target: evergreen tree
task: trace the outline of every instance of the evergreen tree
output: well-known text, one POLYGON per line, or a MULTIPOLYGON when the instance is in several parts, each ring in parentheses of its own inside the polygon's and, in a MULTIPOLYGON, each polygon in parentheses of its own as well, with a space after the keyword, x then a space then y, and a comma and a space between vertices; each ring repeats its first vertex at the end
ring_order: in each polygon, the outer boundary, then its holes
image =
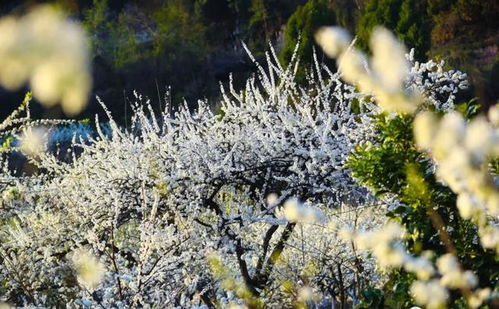
POLYGON ((414 0, 368 0, 357 25, 358 44, 361 49, 368 50, 369 38, 372 30, 375 26, 382 25, 387 28, 392 30, 409 48, 414 48, 417 50, 416 57, 423 60, 429 47, 429 31, 428 27, 429 23, 428 18, 424 9, 424 2, 418 2, 414 0))
MULTIPOLYGON (((282 63, 288 63, 298 42, 300 39, 300 45, 298 50, 298 54, 303 64, 301 68, 308 69, 312 63, 313 47, 315 46, 314 39, 314 34, 320 26, 333 25, 336 23, 335 13, 328 7, 326 0, 312 0, 307 2, 304 6, 299 6, 289 19, 286 25, 284 36, 284 45, 279 57, 282 63)), ((304 73, 303 71, 299 73, 299 79, 303 79, 304 73)), ((320 48, 315 50, 320 52, 320 48)))
POLYGON ((372 30, 375 26, 382 25, 387 28, 392 30, 396 28, 398 21, 400 8, 403 0, 368 0, 365 5, 365 7, 357 25, 357 32, 358 44, 360 48, 367 51, 368 49, 370 35, 372 30))
POLYGON ((403 0, 400 9, 399 17, 396 28, 394 30, 400 39, 405 43, 408 48, 414 48, 416 52, 416 57, 419 59, 425 59, 425 54, 429 49, 430 45, 429 30, 429 20, 427 16, 415 0, 403 0))

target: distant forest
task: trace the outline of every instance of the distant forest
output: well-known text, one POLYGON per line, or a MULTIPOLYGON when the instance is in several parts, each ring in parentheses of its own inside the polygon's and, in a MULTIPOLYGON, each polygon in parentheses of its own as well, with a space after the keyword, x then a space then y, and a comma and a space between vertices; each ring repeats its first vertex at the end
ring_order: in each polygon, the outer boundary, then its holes
MULTIPOLYGON (((37 3, 50 2, 67 12, 69 17, 82 23, 89 35, 89 42, 93 51, 94 88, 91 103, 81 118, 102 112, 94 97, 99 95, 117 118, 125 122, 133 89, 150 98, 156 108, 163 108, 167 99, 175 105, 185 101, 193 107, 198 99, 207 98, 216 109, 220 83, 226 83, 231 72, 237 85, 255 70, 242 47, 243 41, 257 58, 264 58, 270 42, 276 50, 282 62, 288 61, 300 37, 301 77, 310 66, 314 48, 313 33, 322 25, 339 25, 356 34, 359 47, 368 51, 368 38, 374 26, 383 25, 393 31, 408 47, 416 49, 416 57, 422 60, 430 58, 443 59, 451 66, 467 72, 473 85, 466 100, 476 97, 485 108, 499 100, 499 50, 499 1, 494 0, 242 0, 80 0, 36 1, 3 0, 0 6, 0 15, 21 14, 37 3)), ((1 117, 7 116, 21 101, 24 92, 12 93, 0 89, 1 117)), ((39 108, 40 117, 64 117, 59 109, 43 111, 39 108)), ((325 59, 319 49, 315 48, 321 61, 325 59)))

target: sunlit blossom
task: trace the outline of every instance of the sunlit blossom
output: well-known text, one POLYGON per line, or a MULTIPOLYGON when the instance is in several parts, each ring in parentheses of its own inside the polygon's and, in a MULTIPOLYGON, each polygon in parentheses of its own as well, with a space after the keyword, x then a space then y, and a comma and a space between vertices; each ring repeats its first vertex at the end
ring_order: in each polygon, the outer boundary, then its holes
POLYGON ((86 42, 85 34, 79 25, 66 19, 60 12, 49 6, 39 6, 21 18, 7 17, 0 19, 0 84, 9 89, 17 89, 29 80, 34 96, 43 104, 49 107, 59 103, 66 114, 73 115, 78 113, 85 107, 91 86, 89 51, 86 42))
POLYGON ((413 124, 414 126, 414 131, 416 143, 423 149, 428 149, 432 146, 434 137, 435 137, 435 133, 437 128, 437 120, 433 113, 428 112, 424 112, 418 114, 415 119, 413 124))
POLYGON ((408 78, 409 68, 409 63, 406 57, 404 48, 390 32, 382 27, 378 27, 374 31, 371 42, 371 46, 373 51, 373 55, 370 61, 371 66, 369 69, 367 59, 364 53, 352 46, 346 48, 348 40, 346 33, 335 28, 323 28, 316 34, 316 40, 330 57, 337 58, 338 67, 343 79, 360 87, 360 90, 367 94, 373 94, 376 98, 377 103, 383 110, 410 113, 414 112, 420 100, 415 96, 412 100, 408 97, 415 94, 407 92, 404 88, 404 81, 408 78))
POLYGON ((21 143, 20 147, 21 151, 22 151, 28 155, 32 156, 36 156, 40 154, 46 150, 47 134, 46 130, 40 127, 27 127, 22 133, 20 137, 20 143, 21 143))
POLYGON ((85 249, 77 249, 71 256, 71 260, 77 273, 78 280, 82 285, 91 290, 96 288, 101 282, 106 270, 104 265, 91 253, 85 249))
POLYGON ((446 303, 449 296, 447 290, 443 287, 435 280, 428 281, 417 281, 413 283, 410 290, 415 300, 418 304, 426 306, 426 308, 431 309, 435 309, 444 308, 446 303))
POLYGON ((383 86, 388 92, 398 92, 403 88, 403 84, 409 72, 409 63, 406 58, 406 51, 404 46, 396 39, 392 33, 385 28, 381 27, 376 27, 372 33, 370 43, 371 49, 373 53, 372 62, 372 66, 376 78, 380 79, 383 86))
POLYGON ((319 209, 312 207, 306 205, 293 198, 288 200, 284 203, 283 208, 284 215, 286 219, 292 222, 300 222, 309 223, 320 222, 325 220, 324 216, 319 209))
POLYGON ((323 27, 318 30, 315 35, 315 39, 329 57, 334 58, 338 57, 340 53, 347 49, 351 42, 351 38, 349 34, 344 28, 338 27, 330 26, 332 27, 323 27))

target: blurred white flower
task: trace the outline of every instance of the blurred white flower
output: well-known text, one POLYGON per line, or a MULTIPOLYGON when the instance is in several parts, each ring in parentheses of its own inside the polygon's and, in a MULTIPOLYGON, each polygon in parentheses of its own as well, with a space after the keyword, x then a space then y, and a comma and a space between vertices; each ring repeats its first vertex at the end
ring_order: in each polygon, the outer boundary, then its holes
POLYGON ((104 265, 91 253, 85 249, 77 249, 71 256, 71 261, 75 270, 77 273, 79 283, 90 290, 95 289, 101 282, 106 270, 104 265))
POLYGON ((437 280, 432 280, 430 281, 417 281, 412 284, 410 289, 413 296, 416 302, 421 305, 425 305, 429 309, 436 309, 445 307, 445 305, 449 296, 448 292, 445 288, 441 286, 437 280))
POLYGON ((499 103, 497 103, 489 109, 488 116, 491 123, 493 125, 496 127, 499 127, 499 103))
POLYGON ((474 160, 478 163, 480 163, 480 160, 486 156, 489 148, 493 145, 489 142, 492 140, 493 133, 492 129, 484 117, 479 117, 470 122, 466 129, 465 140, 465 147, 470 151, 473 156, 474 160))
POLYGON ((403 234, 403 230, 398 224, 390 222, 376 231, 354 233, 344 230, 339 235, 345 239, 352 238, 358 249, 363 250, 371 250, 376 258, 377 262, 381 267, 386 268, 399 267, 403 265, 406 258, 406 254, 403 248, 396 243, 400 240, 403 234))
POLYGON ((304 302, 306 302, 312 300, 314 296, 313 290, 311 287, 307 286, 300 288, 298 292, 298 300, 304 302))
POLYGON ((325 218, 321 211, 316 208, 307 206, 296 199, 292 198, 286 201, 283 206, 283 210, 284 216, 287 220, 291 222, 309 223, 324 222, 325 218))
POLYGON ((9 89, 17 89, 29 80, 35 97, 43 104, 50 107, 60 102, 65 113, 69 115, 74 115, 81 111, 86 104, 91 87, 91 78, 89 70, 89 53, 84 32, 79 25, 69 21, 60 12, 49 6, 40 6, 21 18, 5 17, 0 20, 0 84, 9 89))
POLYGON ((490 296, 491 292, 492 291, 488 288, 483 288, 485 289, 479 289, 473 293, 473 295, 467 299, 469 307, 472 308, 477 308, 490 296))
POLYGON ((465 122, 461 115, 457 112, 450 112, 445 115, 440 122, 439 129, 436 134, 434 141, 433 148, 432 152, 437 159, 443 158, 453 151, 453 148, 460 143, 464 139, 465 131, 465 122))
POLYGON ((459 271, 459 265, 457 260, 455 256, 451 254, 444 254, 438 258, 436 263, 439 271, 444 274, 446 273, 459 271))
POLYGON ((373 52, 373 56, 371 59, 371 66, 372 72, 369 70, 365 54, 352 46, 349 47, 350 40, 348 34, 345 30, 335 27, 321 28, 316 35, 316 39, 328 56, 337 58, 338 70, 345 81, 359 86, 360 90, 367 94, 372 94, 376 97, 376 101, 380 107, 387 111, 410 113, 414 112, 419 101, 413 93, 412 101, 409 97, 409 93, 404 90, 404 82, 408 76, 409 70, 409 63, 405 55, 406 52, 404 47, 387 29, 380 27, 376 28, 372 36, 371 45, 373 52))
POLYGON ((427 259, 425 258, 421 258, 415 257, 409 259, 405 263, 404 267, 407 271, 415 273, 417 275, 418 279, 427 280, 433 275, 435 271, 433 266, 431 262, 427 259))
POLYGON ((480 241, 483 247, 488 248, 495 249, 497 253, 498 251, 499 253, 499 232, 497 226, 487 226, 479 229, 480 241))
POLYGON ((344 50, 348 48, 348 47, 351 42, 351 38, 348 32, 344 28, 333 26, 328 27, 323 27, 318 30, 315 35, 315 39, 329 57, 334 58, 338 57, 344 50))
POLYGON ((362 53, 355 49, 349 49, 340 55, 338 59, 338 64, 339 70, 344 80, 353 84, 358 83, 362 83, 366 89, 362 89, 365 91, 372 91, 372 87, 367 85, 368 80, 367 75, 368 73, 366 69, 365 64, 367 62, 365 57, 362 53))
POLYGON ((277 194, 273 193, 272 193, 267 196, 266 201, 269 206, 272 206, 276 204, 278 200, 278 198, 277 194))
POLYGON ((465 219, 471 219, 476 212, 477 208, 479 205, 474 199, 474 197, 466 193, 463 193, 458 195, 456 205, 459 211, 461 217, 465 219))
MULTIPOLYGON (((499 192, 496 181, 489 173, 487 166, 489 159, 499 156, 499 131, 493 123, 489 122, 483 117, 478 117, 467 123, 462 115, 457 112, 449 112, 439 121, 429 111, 417 115, 414 124, 414 134, 417 145, 431 154, 437 167, 436 174, 439 179, 443 181, 458 195, 456 205, 462 218, 474 220, 478 224, 481 243, 485 248, 492 248, 499 252, 499 230, 496 225, 489 223, 488 216, 493 217, 499 215, 499 192)), ((488 112, 492 122, 495 116, 491 116, 488 112)))
POLYGON ((432 113, 428 112, 424 112, 418 114, 415 119, 413 124, 414 126, 414 130, 415 140, 418 146, 423 149, 430 149, 437 129, 437 121, 436 116, 432 113))
POLYGON ((474 274, 469 271, 462 271, 456 258, 453 254, 445 254, 438 258, 436 263, 439 271, 442 275, 440 282, 443 286, 451 288, 462 288, 464 287, 471 288, 475 287, 478 282, 478 280, 474 274))
POLYGON ((376 27, 373 31, 370 43, 373 54, 372 61, 372 66, 375 76, 375 78, 380 80, 384 88, 390 92, 394 93, 398 92, 402 89, 404 81, 409 71, 409 64, 405 56, 406 52, 405 48, 395 37, 390 31, 382 27, 376 27))
POLYGON ((20 137, 20 150, 26 154, 32 156, 36 156, 40 154, 46 150, 46 146, 48 137, 46 130, 41 127, 27 127, 22 133, 20 137))

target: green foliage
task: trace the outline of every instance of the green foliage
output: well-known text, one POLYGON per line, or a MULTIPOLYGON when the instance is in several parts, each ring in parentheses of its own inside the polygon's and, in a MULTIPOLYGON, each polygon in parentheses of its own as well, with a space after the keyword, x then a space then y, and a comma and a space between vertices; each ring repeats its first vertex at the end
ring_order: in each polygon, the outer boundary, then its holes
POLYGON ((407 292, 414 281, 416 279, 414 275, 406 272, 402 270, 395 270, 391 275, 383 290, 383 294, 385 298, 385 307, 392 308, 411 308, 414 303, 411 297, 407 292))
POLYGON ((359 304, 354 308, 359 309, 367 309, 400 308, 411 308, 414 304, 413 300, 407 292, 414 281, 416 279, 414 275, 401 270, 393 270, 384 286, 381 288, 377 288, 370 286, 365 289, 361 292, 361 298, 359 304))
MULTIPOLYGON (((375 25, 384 25, 391 30, 410 48, 414 47, 417 60, 422 60, 427 57, 446 59, 447 63, 469 73, 480 97, 491 96, 483 105, 497 101, 497 92, 495 84, 499 54, 494 53, 499 7, 494 0, 364 0, 359 1, 343 0, 219 0, 127 1, 94 0, 90 1, 53 0, 76 19, 82 18, 82 22, 90 36, 90 40, 96 56, 102 56, 103 60, 98 58, 96 73, 107 74, 108 63, 112 66, 114 76, 123 77, 112 79, 112 86, 120 95, 123 89, 130 89, 129 82, 152 68, 151 79, 147 81, 152 87, 133 85, 150 97, 157 97, 154 78, 158 81, 160 88, 164 85, 172 86, 174 105, 184 97, 196 99, 200 96, 206 96, 211 99, 217 92, 220 79, 224 80, 231 71, 244 77, 252 71, 251 67, 242 61, 244 56, 239 53, 241 41, 245 42, 257 58, 263 58, 269 42, 280 50, 280 60, 284 63, 288 62, 300 34, 302 45, 299 51, 302 63, 299 74, 299 80, 304 81, 304 71, 310 67, 313 42, 313 32, 318 26, 338 24, 357 34, 359 46, 367 51, 369 35, 375 25), (283 46, 279 48, 279 40, 283 38, 283 46)), ((116 94, 115 104, 122 105, 122 97, 116 94)), ((334 67, 334 63, 327 60, 319 55, 319 59, 334 67)), ((111 98, 104 98, 110 103, 111 98)))
MULTIPOLYGON (((299 6, 289 19, 286 25, 284 36, 284 45, 280 54, 280 60, 284 63, 288 63, 299 40, 300 44, 298 51, 298 55, 303 63, 302 68, 308 69, 312 62, 313 50, 315 46, 314 35, 319 26, 332 25, 336 23, 334 12, 328 6, 327 1, 323 0, 312 0, 307 2, 304 6, 299 6)), ((303 69, 298 77, 303 79, 304 75, 303 69)), ((321 48, 315 48, 319 53, 321 48)))
POLYGON ((84 124, 91 124, 91 120, 89 118, 85 118, 78 121, 81 123, 84 124))
POLYGON ((204 38, 206 29, 204 25, 200 22, 199 17, 194 14, 192 8, 182 1, 170 1, 153 14, 152 18, 158 30, 153 36, 154 56, 166 53, 169 55, 177 57, 186 52, 194 56, 199 57, 206 53, 209 48, 204 38))
POLYGON ((367 51, 369 44, 369 39, 373 28, 378 25, 382 25, 391 30, 395 29, 397 25, 399 13, 402 2, 402 0, 368 0, 363 11, 356 28, 358 41, 357 42, 360 48, 367 51))
POLYGON ((120 68, 127 64, 135 62, 142 58, 147 57, 147 53, 142 49, 141 49, 136 37, 135 31, 133 31, 133 27, 134 17, 122 11, 115 21, 109 24, 110 36, 109 45, 110 51, 112 54, 113 63, 115 67, 120 68))
POLYGON ((379 140, 379 144, 359 146, 353 154, 351 159, 348 164, 352 171, 354 177, 364 184, 375 190, 376 194, 383 194, 387 192, 391 192, 402 193, 402 189, 406 183, 405 178, 405 167, 409 162, 413 162, 417 160, 418 155, 412 142, 412 133, 407 128, 411 122, 410 117, 398 117, 391 119, 385 114, 378 116, 377 123, 380 135, 379 140), (385 175, 386 177, 379 177, 379 175, 385 175))
POLYGON ((105 25, 107 13, 107 5, 108 0, 93 0, 93 4, 91 9, 84 10, 84 17, 82 23, 85 29, 90 33, 95 34, 99 31, 102 30, 104 25, 105 25))
POLYGON ((333 12, 334 12, 337 25, 349 30, 350 33, 355 33, 355 28, 359 13, 358 7, 355 1, 347 0, 334 0, 330 5, 333 12))
POLYGON ((398 22, 394 31, 403 42, 410 48, 414 48, 417 59, 424 59, 426 51, 430 48, 429 35, 429 30, 427 18, 423 11, 418 8, 415 0, 404 0, 401 5, 398 22))
POLYGON ((429 29, 428 18, 424 9, 414 0, 368 0, 364 10, 359 19, 357 26, 358 45, 361 49, 368 50, 370 34, 375 26, 382 25, 391 30, 402 40, 407 47, 416 49, 416 58, 424 59, 426 53, 429 48, 429 29))
POLYGON ((472 98, 472 99, 466 102, 460 103, 456 105, 455 109, 463 115, 466 119, 470 119, 477 115, 479 113, 481 106, 482 105, 478 104, 478 99, 476 98, 472 98))
POLYGON ((264 27, 269 16, 263 0, 252 0, 250 10, 252 14, 249 22, 249 26, 251 27, 264 25, 264 27))
MULTIPOLYGON (((374 194, 380 196, 387 193, 394 194, 401 204, 387 212, 388 217, 401 223, 407 231, 406 246, 411 253, 419 254, 431 249, 437 256, 447 252, 449 245, 441 240, 442 236, 438 226, 446 226, 445 230, 465 269, 470 269, 478 274, 481 284, 488 285, 495 283, 499 272, 492 267, 485 267, 497 264, 494 253, 479 246, 476 241, 477 233, 476 226, 469 221, 461 219, 455 206, 456 195, 448 188, 436 180, 430 160, 416 149, 412 134, 412 116, 391 116, 383 114, 377 117, 376 124, 379 135, 375 144, 359 146, 349 158, 348 165, 356 179, 373 190, 374 194)), ((407 307, 410 303, 409 286, 414 278, 402 271, 396 271, 389 274, 389 283, 383 289, 384 305, 390 307, 407 307)), ((364 303, 371 304, 381 297, 372 291, 366 291, 364 303)))
POLYGON ((93 34, 92 43, 95 52, 111 62, 115 68, 122 68, 126 65, 132 64, 142 60, 153 60, 158 57, 168 57, 171 64, 177 59, 189 56, 199 58, 208 51, 208 45, 205 39, 205 27, 196 13, 194 7, 189 1, 179 0, 170 1, 154 8, 148 17, 142 15, 148 12, 132 7, 121 11, 114 15, 110 14, 107 0, 94 0, 93 7, 85 11, 83 24, 88 31, 93 34))
POLYGON ((366 288, 361 292, 361 294, 362 298, 360 303, 356 306, 356 309, 379 309, 383 308, 383 303, 384 305, 385 299, 384 294, 382 290, 370 286, 366 288))
POLYGON ((14 138, 9 136, 10 137, 5 138, 1 147, 3 150, 7 150, 11 148, 11 145, 14 140, 14 138))

